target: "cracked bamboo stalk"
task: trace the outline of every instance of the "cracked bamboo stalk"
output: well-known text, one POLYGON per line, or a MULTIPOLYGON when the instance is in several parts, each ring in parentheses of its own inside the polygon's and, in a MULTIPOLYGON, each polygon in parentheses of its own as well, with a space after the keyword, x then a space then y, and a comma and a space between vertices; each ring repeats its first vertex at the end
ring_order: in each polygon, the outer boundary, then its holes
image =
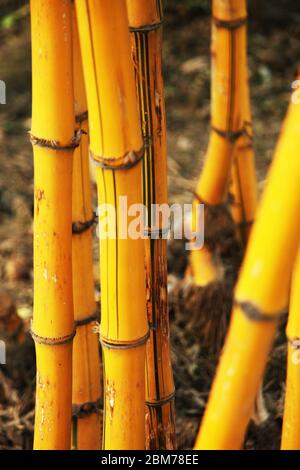
POLYGON ((153 219, 151 209, 152 204, 167 204, 166 128, 162 68, 162 34, 163 8, 161 0, 127 0, 127 4, 131 37, 132 53, 135 70, 137 93, 139 97, 141 127, 146 145, 143 166, 143 194, 144 204, 148 209, 147 234, 148 238, 145 240, 147 289, 147 309, 150 328, 150 339, 147 344, 146 355, 146 448, 151 450, 176 449, 174 398, 175 394, 172 371, 170 348, 169 325, 167 298, 167 262, 166 258, 167 240, 162 238, 164 232, 169 227, 158 226, 153 219))
POLYGON ((75 0, 81 47, 84 52, 82 57, 89 113, 90 133, 90 151, 95 162, 99 199, 99 204, 110 204, 116 211, 116 221, 113 216, 105 219, 108 225, 107 238, 103 237, 103 225, 100 226, 101 319, 100 332, 103 356, 104 382, 104 424, 103 445, 104 449, 145 449, 145 363, 146 341, 149 336, 146 312, 146 296, 144 262, 144 240, 122 237, 120 232, 119 215, 129 223, 131 219, 123 212, 119 196, 126 196, 128 207, 135 203, 142 204, 142 166, 141 162, 144 152, 139 120, 137 97, 135 92, 134 71, 130 56, 130 42, 127 13, 125 0, 104 0, 100 2, 93 0, 75 0))
POLYGON ((295 263, 292 280, 292 284, 289 316, 286 331, 288 342, 287 375, 286 378, 286 389, 284 409, 283 424, 281 446, 281 450, 300 450, 300 428, 299 424, 300 418, 300 376, 299 372, 300 362, 299 350, 300 342, 300 321, 299 317, 300 299, 300 250, 298 250, 297 258, 295 263))
POLYGON ((73 62, 74 84, 75 118, 77 128, 82 131, 80 146, 74 151, 73 172, 73 189, 72 206, 73 224, 72 251, 73 285, 74 317, 76 328, 76 335, 73 342, 73 379, 72 402, 72 448, 80 450, 96 450, 101 448, 101 418, 100 411, 102 398, 101 379, 101 367, 99 351, 99 338, 95 329, 99 315, 96 309, 94 290, 92 244, 92 229, 95 223, 95 219, 92 208, 92 199, 89 169, 88 138, 88 116, 77 27, 75 15, 73 10, 73 62))
POLYGON ((246 430, 253 410, 255 398, 262 379, 263 373, 278 321, 287 308, 289 293, 290 278, 299 242, 300 220, 299 216, 300 208, 299 186, 300 178, 299 144, 300 138, 300 106, 291 104, 275 154, 264 195, 253 227, 244 262, 235 292, 235 301, 230 328, 210 395, 209 401, 195 445, 195 449, 241 449, 246 430), (289 191, 281 191, 282 181, 288 186, 289 191))
POLYGON ((74 334, 72 287, 72 169, 74 148, 79 145, 79 133, 74 139, 74 108, 72 74, 71 1, 51 0, 31 0, 32 70, 32 86, 33 91, 31 140, 34 153, 34 312, 32 326, 32 336, 35 341, 37 368, 34 449, 65 450, 70 449, 71 437, 72 361, 72 341, 74 334))
MULTIPOLYGON (((211 93, 212 97, 211 110, 211 130, 208 148, 203 168, 199 179, 193 204, 194 208, 194 214, 196 214, 196 206, 201 202, 206 204, 206 211, 210 211, 210 206, 217 207, 226 203, 235 146, 237 141, 244 134, 243 121, 240 109, 240 100, 242 81, 239 76, 240 72, 238 65, 244 58, 246 19, 246 6, 244 1, 238 0, 212 0, 212 7, 212 74, 211 93)), ((204 245, 202 249, 192 251, 191 256, 192 275, 194 283, 199 286, 204 286, 218 279, 218 271, 208 247, 204 245)), ((194 230, 198 230, 196 216, 193 219, 194 230)))

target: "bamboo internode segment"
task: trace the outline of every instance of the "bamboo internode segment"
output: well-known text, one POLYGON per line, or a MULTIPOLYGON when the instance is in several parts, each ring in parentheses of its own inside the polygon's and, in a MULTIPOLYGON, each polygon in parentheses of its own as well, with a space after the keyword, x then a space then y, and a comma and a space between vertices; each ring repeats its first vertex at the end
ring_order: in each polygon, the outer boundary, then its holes
POLYGON ((32 145, 57 151, 69 151, 73 152, 73 150, 77 148, 80 144, 81 135, 85 132, 81 130, 77 130, 72 138, 69 142, 65 144, 61 144, 59 141, 55 140, 50 140, 43 138, 37 136, 30 132, 30 140, 32 145))
POLYGON ((138 32, 143 31, 148 32, 157 28, 160 28, 163 22, 163 4, 162 0, 127 0, 127 6, 129 22, 129 27, 131 32, 138 31, 138 32))
POLYGON ((284 311, 288 303, 288 298, 290 278, 299 242, 300 221, 299 217, 300 207, 299 187, 300 175, 299 147, 300 135, 300 106, 291 104, 277 149, 266 188, 251 235, 244 262, 235 293, 236 302, 228 335, 201 428, 195 445, 195 449, 239 449, 242 445, 245 432, 253 410, 255 397, 260 385, 269 350, 272 342, 280 312, 284 311), (245 303, 252 306, 252 310, 264 314, 259 318, 250 318, 245 311, 245 303), (283 180, 288 186, 290 191, 279 191, 283 180))
POLYGON ((72 223, 72 231, 73 235, 80 234, 88 230, 95 225, 96 225, 97 221, 97 217, 95 213, 93 213, 93 215, 91 218, 84 221, 76 221, 72 223))
POLYGON ((286 383, 286 388, 282 435, 281 450, 300 450, 300 429, 299 425, 300 415, 300 375, 299 371, 300 363, 300 357, 299 353, 300 345, 300 320, 299 316, 300 300, 300 252, 299 249, 293 273, 289 317, 286 332, 288 340, 287 374, 286 383))
POLYGON ((167 204, 167 198, 166 127, 161 53, 162 49, 162 35, 163 9, 161 0, 127 0, 127 5, 131 38, 132 54, 135 71, 137 90, 140 107, 140 118, 143 136, 146 144, 143 166, 143 197, 144 203, 148 210, 148 227, 159 227, 147 230, 148 237, 145 241, 146 256, 147 302, 148 319, 150 327, 150 340, 147 345, 146 364, 146 449, 176 449, 175 434, 174 385, 173 380, 170 349, 169 326, 167 299, 167 279, 166 240, 160 237, 165 228, 160 226, 160 221, 155 222, 151 209, 153 204, 167 204), (159 236, 154 239, 154 233, 159 236))
MULTIPOLYGON (((235 20, 215 18, 213 16, 213 22, 215 26, 219 28, 223 28, 231 30, 234 30, 246 25, 247 21, 247 19, 246 17, 235 19, 235 20)), ((244 0, 240 0, 242 1, 244 0)))
POLYGON ((73 218, 72 231, 73 235, 72 245, 74 318, 77 332, 73 345, 73 364, 72 415, 73 424, 72 433, 72 447, 79 450, 96 450, 101 448, 101 425, 100 404, 102 400, 101 373, 101 367, 99 353, 99 338, 95 328, 98 317, 94 294, 93 260, 92 249, 92 228, 94 224, 94 219, 89 168, 89 153, 87 108, 79 43, 75 14, 73 9, 73 63, 75 114, 76 127, 84 132, 81 139, 80 146, 74 151, 73 169, 72 214, 73 218))
POLYGON ((56 145, 46 146, 34 141, 34 170, 35 174, 34 191, 34 309, 32 329, 36 345, 37 369, 36 403, 34 449, 69 449, 71 440, 72 354, 72 339, 74 334, 72 287, 72 236, 71 232, 72 220, 72 177, 73 149, 70 144, 74 139, 74 114, 72 72, 71 1, 51 0, 31 0, 32 68, 33 74, 32 134, 45 142, 52 142, 56 145))
MULTIPOLYGON (((193 217, 194 230, 197 230, 196 207, 199 203, 199 198, 207 204, 206 211, 210 209, 208 205, 217 206, 226 202, 235 147, 239 139, 243 138, 245 131, 244 122, 241 110, 241 98, 245 84, 246 76, 240 72, 246 68, 246 22, 246 2, 239 0, 212 0, 212 43, 211 47, 212 63, 211 98, 211 132, 206 157, 196 190, 196 197, 193 203, 194 208, 193 217)), ((204 286, 216 280, 218 276, 218 271, 208 250, 205 246, 204 250, 193 250, 191 254, 191 261, 194 283, 199 286, 204 286)))
POLYGON ((118 220, 120 213, 120 196, 127 196, 128 207, 133 204, 142 204, 142 193, 141 160, 128 168, 111 169, 112 159, 117 160, 128 154, 139 154, 143 146, 134 81, 134 69, 130 59, 130 41, 128 27, 128 20, 125 0, 105 0, 100 2, 95 0, 76 0, 76 6, 89 113, 90 137, 90 147, 95 160, 101 163, 107 161, 108 165, 96 165, 96 171, 99 199, 99 204, 110 204, 115 208, 116 218, 108 217, 107 237, 100 237, 101 311, 101 336, 103 355, 104 381, 104 430, 103 445, 105 449, 143 449, 145 445, 144 409, 145 403, 145 357, 148 328, 146 312, 146 295, 144 265, 144 244, 142 239, 121 238, 118 220), (114 51, 117 43, 118 54, 114 51))
POLYGON ((91 155, 96 165, 104 169, 119 170, 124 170, 129 169, 136 165, 143 159, 144 155, 144 145, 143 147, 137 151, 130 151, 120 156, 111 158, 103 156, 96 155, 91 152, 91 155))
MULTIPOLYGON (((93 73, 88 73, 84 70, 86 88, 92 101, 88 98, 90 137, 90 147, 94 156, 116 159, 130 152, 139 152, 142 147, 141 135, 136 131, 139 127, 138 116, 135 109, 136 101, 135 90, 130 88, 133 72, 127 65, 128 41, 118 43, 118 55, 113 46, 117 43, 113 24, 117 31, 122 30, 124 21, 120 19, 121 15, 116 12, 123 0, 117 2, 113 0, 109 6, 107 1, 101 2, 81 0, 77 0, 76 4, 80 14, 78 18, 79 28, 85 36, 91 38, 82 44, 84 68, 86 64, 93 73), (112 75, 116 75, 116 79, 112 79, 112 75), (111 73, 102 73, 107 70, 111 73), (101 21, 102 27, 98 27, 101 21), (123 98, 126 97, 126 104, 123 98), (103 20, 99 17, 103 15, 103 20)), ((120 6, 120 11, 123 11, 123 6, 120 6)))

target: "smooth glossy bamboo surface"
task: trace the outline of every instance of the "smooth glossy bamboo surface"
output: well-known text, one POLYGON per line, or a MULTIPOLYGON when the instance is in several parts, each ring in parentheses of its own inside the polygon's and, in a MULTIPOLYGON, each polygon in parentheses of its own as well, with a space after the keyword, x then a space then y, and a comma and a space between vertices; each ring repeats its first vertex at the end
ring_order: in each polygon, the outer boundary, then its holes
POLYGON ((229 332, 211 392, 209 401, 195 446, 196 449, 238 449, 242 446, 245 432, 253 410, 254 401, 260 384, 277 323, 282 314, 287 309, 291 273, 299 242, 300 221, 299 217, 300 207, 299 187, 300 175, 299 145, 300 137, 300 106, 291 104, 276 152, 275 157, 268 179, 267 185, 250 238, 244 262, 235 293, 235 305, 229 332), (290 191, 281 191, 283 180, 290 191))
POLYGON ((299 249, 293 273, 292 282, 289 317, 286 331, 288 343, 287 371, 285 400, 281 447, 282 450, 300 450, 300 428, 299 424, 300 416, 300 357, 299 353, 300 343, 300 319, 299 315, 300 301, 300 252, 299 249))
POLYGON ((32 331, 36 346, 37 369, 36 388, 36 405, 34 443, 34 449, 70 449, 71 437, 72 361, 72 341, 74 334, 72 286, 72 177, 73 151, 77 143, 75 138, 72 69, 71 12, 71 1, 51 0, 31 0, 32 70, 33 90, 32 123, 31 139, 34 151, 34 310, 32 331))
POLYGON ((167 300, 167 280, 166 239, 162 239, 162 233, 169 227, 163 227, 160 223, 156 223, 151 213, 151 204, 167 204, 166 128, 162 66, 162 36, 163 6, 161 0, 127 0, 128 15, 131 34, 132 54, 135 70, 136 81, 140 107, 140 119, 144 140, 146 144, 143 168, 143 195, 144 203, 148 210, 147 233, 148 237, 145 241, 146 254, 147 300, 148 319, 150 327, 150 340, 147 345, 146 370, 146 449, 176 449, 175 432, 174 388, 170 351, 169 322, 167 300))
MULTIPOLYGON (((99 200, 99 204, 108 203, 116 209, 116 221, 113 216, 107 220, 108 229, 107 237, 100 237, 101 309, 101 325, 100 329, 103 355, 104 381, 104 427, 103 444, 105 449, 143 449, 145 445, 145 364, 146 341, 148 337, 148 328, 146 311, 145 264, 144 240, 121 237, 118 218, 122 211, 119 196, 126 196, 128 207, 133 204, 142 203, 142 164, 143 148, 134 78, 134 69, 130 55, 130 42, 127 13, 125 0, 114 0, 94 1, 77 0, 76 5, 85 80, 89 113, 91 155, 95 161, 99 200)), ((128 217, 128 223, 132 222, 132 217, 128 217)))
POLYGON ((88 117, 77 28, 74 10, 73 19, 73 58, 75 113, 76 127, 85 133, 81 136, 80 146, 74 151, 73 172, 73 203, 72 207, 73 221, 72 255, 73 275, 74 318, 76 326, 76 335, 73 342, 73 364, 72 419, 73 423, 72 440, 72 447, 79 450, 96 450, 101 448, 102 421, 100 411, 102 411, 102 390, 101 386, 102 376, 99 349, 99 337, 96 326, 99 316, 96 308, 94 289, 92 245, 92 231, 94 224, 94 216, 92 208, 92 199, 89 166, 88 117))

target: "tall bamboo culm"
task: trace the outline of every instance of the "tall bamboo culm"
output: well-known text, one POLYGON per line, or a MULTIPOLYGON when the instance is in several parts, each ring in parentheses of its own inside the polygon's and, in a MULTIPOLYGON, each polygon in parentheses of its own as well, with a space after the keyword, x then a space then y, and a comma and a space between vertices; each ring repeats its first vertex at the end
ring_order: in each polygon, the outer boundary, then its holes
POLYGON ((150 340, 147 344, 146 365, 146 448, 151 450, 160 449, 176 449, 174 397, 175 393, 173 380, 170 349, 169 324, 167 298, 167 280, 166 239, 162 238, 168 227, 161 226, 162 221, 155 220, 151 210, 152 204, 167 204, 166 128, 162 68, 162 36, 163 6, 161 0, 127 0, 127 4, 131 37, 132 51, 140 108, 140 117, 145 146, 145 152, 143 168, 143 192, 144 204, 148 210, 146 250, 147 302, 148 319, 150 327, 150 340))
POLYGON ((101 448, 101 417, 100 413, 102 389, 101 384, 101 369, 99 349, 99 337, 95 330, 99 315, 96 308, 94 289, 92 245, 92 230, 95 219, 92 208, 92 200, 89 168, 88 117, 79 44, 78 34, 74 7, 73 10, 73 59, 74 81, 75 116, 76 127, 82 132, 80 146, 74 151, 73 174, 73 205, 72 209, 73 217, 72 231, 73 235, 72 242, 73 286, 74 314, 76 329, 76 335, 73 342, 73 379, 72 402, 72 448, 80 450, 95 450, 101 448))
MULTIPOLYGON (((194 208, 201 202, 205 204, 205 210, 209 211, 211 206, 217 208, 227 202, 229 184, 235 146, 237 141, 243 133, 243 119, 240 108, 241 104, 240 99, 244 76, 240 77, 240 70, 245 67, 246 9, 246 2, 239 0, 212 0, 212 70, 211 93, 211 133, 206 157, 196 190, 194 208)), ((217 279, 218 273, 208 248, 204 246, 201 250, 193 250, 191 254, 191 261, 193 280, 196 285, 203 286, 217 279)), ((192 223, 196 224, 195 215, 192 223)), ((194 229, 198 228, 195 224, 194 229)))
POLYGON ((300 321, 299 317, 300 299, 300 252, 299 249, 293 273, 292 282, 289 317, 286 331, 288 342, 287 375, 286 380, 286 389, 284 411, 282 436, 281 447, 282 450, 300 450, 300 431, 299 427, 300 413, 300 375, 299 371, 300 363, 299 357, 300 335, 300 321))
POLYGON ((72 340, 74 335, 72 283, 72 169, 74 148, 78 145, 78 136, 74 138, 74 110, 72 74, 71 1, 51 0, 31 0, 32 67, 33 87, 32 122, 31 140, 34 151, 34 311, 32 327, 32 334, 36 347, 37 368, 34 449, 70 449, 71 437, 72 363, 72 340))
POLYGON ((90 150, 96 166, 96 174, 100 204, 109 203, 116 209, 116 221, 113 216, 108 217, 108 238, 101 237, 103 230, 102 219, 106 214, 99 215, 100 223, 101 325, 100 329, 103 357, 104 381, 104 427, 103 444, 105 449, 143 449, 145 445, 145 365, 146 343, 149 335, 146 312, 145 261, 144 243, 142 239, 127 238, 120 233, 119 215, 125 214, 125 221, 130 222, 119 196, 126 196, 128 207, 133 204, 142 204, 142 159, 144 151, 139 119, 138 106, 135 88, 134 69, 130 55, 130 40, 128 28, 128 20, 125 0, 104 0, 100 2, 95 0, 77 0, 76 4, 89 113, 90 135, 90 150))
MULTIPOLYGON (((241 83, 240 90, 241 95, 237 98, 240 105, 240 109, 243 119, 243 135, 238 139, 234 154, 233 166, 231 174, 231 183, 230 192, 233 197, 232 214, 235 222, 239 230, 239 236, 244 246, 246 246, 250 231, 254 221, 257 205, 257 189, 254 152, 253 147, 253 136, 251 110, 248 73, 247 54, 247 29, 245 24, 240 39, 242 43, 241 53, 242 57, 236 65, 239 70, 239 79, 241 83)), ((245 3, 245 11, 247 6, 246 0, 242 0, 241 3, 245 3)))
POLYGON ((253 409, 255 397, 261 382, 268 354, 278 321, 287 308, 290 278, 299 242, 300 221, 299 217, 300 205, 299 189, 300 173, 299 149, 300 133, 300 106, 291 104, 275 155, 275 159, 270 172, 267 185, 250 238, 244 262, 235 292, 235 305, 228 335, 195 447, 197 449, 240 449, 253 409), (282 181, 287 183, 290 191, 281 191, 282 181))

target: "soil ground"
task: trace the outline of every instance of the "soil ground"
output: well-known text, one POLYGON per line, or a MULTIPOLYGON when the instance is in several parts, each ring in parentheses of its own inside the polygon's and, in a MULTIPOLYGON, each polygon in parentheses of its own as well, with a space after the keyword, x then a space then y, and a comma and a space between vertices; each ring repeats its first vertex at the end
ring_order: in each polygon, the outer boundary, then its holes
MULTIPOLYGON (((0 79, 6 82, 8 103, 0 108, 0 337, 5 338, 7 345, 7 365, 0 368, 0 449, 29 449, 32 443, 35 366, 34 361, 34 346, 28 333, 32 311, 32 205, 33 175, 32 152, 27 133, 30 128, 31 101, 30 46, 30 29, 27 1, 1 0, 0 27, 0 79), (9 309, 13 312, 14 324, 19 326, 16 332, 8 335, 6 321, 1 319, 9 309)), ((210 102, 210 35, 209 2, 168 0, 166 4, 166 16, 164 34, 164 68, 168 137, 169 202, 190 203, 205 153, 209 134, 210 102)), ((249 42, 249 61, 257 173, 260 189, 262 189, 287 107, 300 55, 300 8, 295 1, 282 0, 262 2, 251 0, 250 5, 249 42)), ((178 443, 180 448, 191 448, 205 405, 218 357, 218 352, 202 344, 203 326, 200 309, 195 306, 189 310, 183 307, 183 298, 173 289, 170 296, 170 309, 174 374, 177 392, 176 406, 178 443)), ((259 422, 250 424, 245 445, 247 449, 279 449, 284 393, 286 343, 283 323, 279 329, 263 384, 263 392, 265 417, 260 413, 259 422)), ((186 258, 181 246, 170 242, 169 259, 170 285, 183 275, 186 258)), ((231 282, 221 287, 227 300, 224 315, 228 316, 236 266, 234 258, 228 264, 227 268, 231 282)), ((97 265, 95 261, 96 286, 99 282, 97 265)))

